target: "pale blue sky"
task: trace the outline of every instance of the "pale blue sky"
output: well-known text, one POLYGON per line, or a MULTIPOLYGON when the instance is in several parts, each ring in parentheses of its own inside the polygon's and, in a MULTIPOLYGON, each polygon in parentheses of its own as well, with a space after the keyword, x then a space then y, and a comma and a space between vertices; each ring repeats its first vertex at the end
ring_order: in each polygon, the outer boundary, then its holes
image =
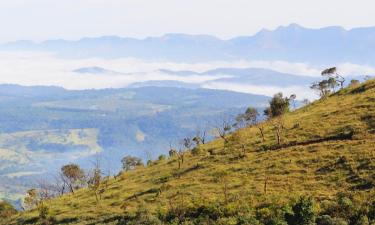
POLYGON ((272 29, 280 25, 286 25, 294 22, 309 27, 319 27, 333 25, 339 25, 348 28, 363 26, 375 26, 375 4, 374 0, 279 0, 0 0, 0 21, 1 33, 0 42, 23 39, 41 40, 54 38, 77 39, 86 36, 114 35, 135 37, 156 36, 166 33, 177 32, 195 34, 211 34, 223 38, 228 38, 240 35, 250 35, 262 28, 272 29))

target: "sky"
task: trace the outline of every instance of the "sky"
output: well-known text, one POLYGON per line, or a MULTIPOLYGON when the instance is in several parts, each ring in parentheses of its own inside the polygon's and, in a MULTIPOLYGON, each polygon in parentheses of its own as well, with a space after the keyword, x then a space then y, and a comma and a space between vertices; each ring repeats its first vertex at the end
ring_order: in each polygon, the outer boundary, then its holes
POLYGON ((249 0, 0 0, 0 26, 2 31, 0 42, 19 40, 33 40, 37 41, 60 38, 73 40, 89 36, 115 35, 142 38, 148 36, 158 36, 169 33, 210 34, 225 39, 241 35, 251 35, 263 28, 273 29, 281 25, 287 25, 291 23, 297 23, 303 26, 314 28, 335 25, 343 26, 348 29, 355 27, 375 26, 375 2, 371 0, 249 0))

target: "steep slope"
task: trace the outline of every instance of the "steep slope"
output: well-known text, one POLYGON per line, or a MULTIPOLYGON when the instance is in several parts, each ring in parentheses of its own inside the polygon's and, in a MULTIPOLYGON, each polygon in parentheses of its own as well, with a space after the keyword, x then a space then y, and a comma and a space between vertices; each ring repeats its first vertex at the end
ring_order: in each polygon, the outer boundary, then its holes
MULTIPOLYGON (((116 225, 116 220, 134 211, 141 205, 151 212, 158 213, 168 210, 176 204, 183 204, 187 207, 214 202, 224 202, 225 200, 239 204, 246 202, 255 207, 269 201, 286 202, 300 195, 310 195, 320 202, 333 198, 339 193, 350 193, 363 200, 374 199, 375 175, 375 80, 371 80, 360 86, 347 88, 323 100, 316 101, 282 117, 264 122, 265 142, 262 141, 257 127, 244 128, 232 134, 227 145, 219 139, 202 146, 200 154, 193 154, 190 150, 186 154, 179 170, 177 157, 157 161, 146 167, 141 167, 129 172, 124 172, 116 178, 110 178, 98 204, 92 191, 85 189, 45 202, 50 210, 50 215, 57 219, 56 223, 89 224, 111 223, 116 225), (282 121, 283 127, 281 144, 277 145, 274 129, 282 121), (246 151, 244 156, 242 145, 246 151)), ((20 214, 3 224, 32 223, 37 221, 37 210, 20 214)))
MULTIPOLYGON (((241 111, 249 104, 253 104, 259 107, 265 106, 269 97, 217 90, 201 89, 188 89, 168 87, 150 87, 75 91, 56 87, 5 85, 0 85, 0 198, 16 200, 42 176, 48 173, 55 174, 62 165, 71 162, 79 162, 82 167, 91 166, 91 157, 99 153, 110 162, 128 154, 144 157, 147 150, 155 157, 164 152, 169 140, 194 133, 197 126, 213 117, 226 113, 237 113, 241 111)), ((120 160, 116 163, 106 163, 108 170, 114 171, 119 169, 121 165, 120 160)))

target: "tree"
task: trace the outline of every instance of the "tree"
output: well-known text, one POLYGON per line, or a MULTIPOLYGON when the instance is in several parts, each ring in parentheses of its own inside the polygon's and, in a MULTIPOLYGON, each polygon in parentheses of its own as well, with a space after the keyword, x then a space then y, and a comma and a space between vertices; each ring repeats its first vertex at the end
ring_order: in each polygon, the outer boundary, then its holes
POLYGON ((192 140, 193 141, 195 142, 196 146, 199 146, 200 144, 204 144, 206 143, 207 135, 207 130, 205 129, 200 128, 196 128, 196 132, 195 135, 192 140))
POLYGON ((333 86, 337 86, 339 85, 341 89, 344 87, 345 78, 339 74, 338 75, 337 69, 336 67, 333 67, 326 69, 321 72, 321 75, 329 78, 327 79, 332 81, 330 82, 333 86))
POLYGON ((323 98, 327 96, 331 93, 329 81, 327 80, 323 80, 319 82, 315 82, 309 87, 312 89, 318 91, 320 97, 323 98))
POLYGON ((231 120, 227 115, 225 118, 224 116, 219 124, 215 126, 214 130, 216 134, 217 135, 224 140, 224 143, 226 143, 228 142, 227 135, 231 132, 233 128, 233 124, 231 120))
POLYGON ((284 127, 284 125, 282 117, 278 117, 274 122, 274 129, 276 136, 277 145, 280 145, 282 141, 282 134, 284 127))
POLYGON ((326 69, 321 72, 321 75, 326 78, 321 81, 313 83, 310 88, 319 92, 319 96, 323 98, 336 91, 336 87, 340 86, 341 90, 344 86, 345 78, 342 76, 338 74, 337 69, 336 67, 333 67, 326 69))
POLYGON ((315 218, 314 205, 313 201, 311 197, 301 197, 298 201, 298 202, 293 205, 292 208, 293 213, 291 214, 286 214, 286 219, 289 225, 311 225, 315 224, 315 218))
POLYGON ((76 164, 69 164, 62 167, 61 170, 62 173, 67 182, 71 192, 74 194, 74 190, 82 185, 84 182, 85 175, 83 170, 76 164))
MULTIPOLYGON (((250 107, 248 107, 245 112, 246 113, 240 114, 236 117, 236 126, 238 127, 247 126, 251 125, 250 126, 254 125, 259 129, 262 139, 263 143, 265 141, 264 130, 264 128, 263 123, 259 122, 259 114, 256 108, 250 107)), ((266 109, 265 110, 265 114, 269 116, 269 112, 270 108, 266 109)))
POLYGON ((100 163, 100 161, 98 157, 94 163, 94 168, 88 176, 88 185, 89 189, 93 191, 97 202, 101 199, 101 194, 99 198, 98 196, 99 191, 100 193, 100 189, 102 178, 102 173, 100 163))
POLYGON ((50 199, 56 196, 58 192, 58 190, 55 186, 43 179, 39 180, 38 179, 38 183, 39 189, 38 187, 39 197, 41 201, 43 201, 49 199, 50 199))
POLYGON ((285 96, 284 98, 282 93, 276 93, 269 103, 269 107, 264 111, 265 115, 271 118, 274 117, 280 116, 289 111, 290 99, 286 97, 285 96))
POLYGON ((182 144, 185 149, 186 150, 190 150, 192 148, 193 144, 193 143, 191 138, 187 137, 188 138, 184 138, 182 141, 182 144))
POLYGON ((123 165, 123 169, 126 171, 127 171, 135 169, 136 166, 142 166, 143 164, 141 159, 137 157, 129 156, 125 156, 121 161, 123 165))
POLYGON ((256 124, 259 114, 256 108, 250 107, 248 107, 245 112, 246 113, 240 114, 236 117, 236 124, 234 124, 238 127, 245 127, 247 126, 256 124))
POLYGON ((38 193, 36 189, 29 189, 27 192, 26 197, 24 199, 24 205, 26 209, 31 209, 35 207, 39 202, 38 195, 38 193))

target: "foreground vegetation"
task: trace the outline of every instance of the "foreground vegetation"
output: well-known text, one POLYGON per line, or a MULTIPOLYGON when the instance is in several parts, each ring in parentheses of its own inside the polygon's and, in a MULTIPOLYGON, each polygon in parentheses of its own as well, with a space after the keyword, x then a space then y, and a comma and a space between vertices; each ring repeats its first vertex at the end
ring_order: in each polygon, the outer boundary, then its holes
POLYGON ((292 112, 286 112, 272 116, 265 122, 252 124, 232 133, 226 133, 219 129, 220 138, 206 144, 199 144, 195 147, 184 145, 186 151, 178 151, 171 149, 169 157, 162 156, 144 166, 138 164, 129 167, 115 177, 99 178, 100 182, 93 181, 87 188, 83 188, 57 198, 44 200, 28 211, 17 214, 0 222, 4 224, 242 224, 320 224, 375 224, 375 80, 370 80, 363 84, 354 84, 333 94, 325 92, 321 99, 292 112))

